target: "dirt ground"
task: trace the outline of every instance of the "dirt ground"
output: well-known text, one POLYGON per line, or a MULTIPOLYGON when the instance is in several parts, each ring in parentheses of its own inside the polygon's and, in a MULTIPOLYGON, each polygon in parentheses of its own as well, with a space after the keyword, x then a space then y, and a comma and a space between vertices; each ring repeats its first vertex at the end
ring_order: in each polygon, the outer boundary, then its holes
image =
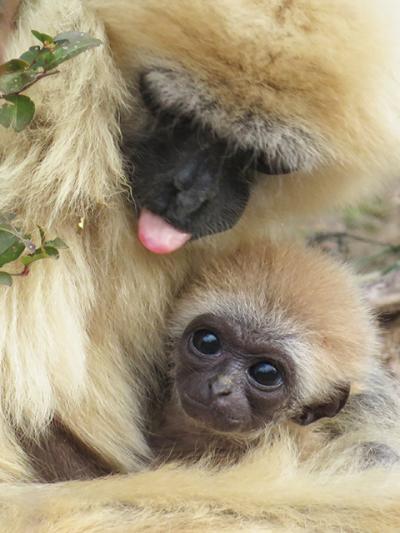
POLYGON ((365 288, 367 298, 376 310, 382 333, 384 344, 383 357, 390 369, 400 377, 400 179, 386 194, 353 208, 349 208, 338 214, 316 219, 301 228, 306 237, 311 243, 352 264, 359 276, 360 282, 365 288))

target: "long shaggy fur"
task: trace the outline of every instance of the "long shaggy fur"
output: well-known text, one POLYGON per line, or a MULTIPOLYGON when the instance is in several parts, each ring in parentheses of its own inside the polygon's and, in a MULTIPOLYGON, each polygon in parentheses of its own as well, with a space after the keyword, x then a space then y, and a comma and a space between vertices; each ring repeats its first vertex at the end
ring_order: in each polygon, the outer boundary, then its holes
POLYGON ((139 474, 133 478, 116 477, 102 480, 44 487, 8 486, 8 494, 2 498, 3 505, 1 519, 2 531, 39 531, 43 533, 62 533, 91 531, 112 532, 163 531, 262 531, 281 532, 304 531, 310 532, 339 530, 353 533, 395 531, 400 527, 398 503, 400 497, 399 470, 376 469, 354 472, 346 461, 346 456, 336 454, 334 447, 322 472, 319 467, 321 459, 317 454, 307 463, 299 463, 296 453, 291 447, 291 441, 283 434, 281 440, 268 452, 250 455, 244 463, 215 474, 206 473, 203 466, 186 470, 166 467, 154 472, 139 474))
MULTIPOLYGON (((33 439, 42 434, 55 414, 78 438, 121 472, 136 471, 148 452, 141 431, 142 380, 148 381, 148 360, 162 353, 161 332, 169 304, 200 254, 212 257, 265 230, 263 223, 275 234, 277 225, 297 215, 356 198, 399 169, 399 52, 396 40, 400 8, 391 0, 290 1, 236 0, 179 0, 172 3, 160 0, 33 0, 22 2, 18 26, 6 50, 7 58, 15 57, 33 43, 31 28, 53 34, 66 30, 86 31, 104 40, 104 46, 62 67, 62 73, 33 87, 29 92, 39 106, 34 124, 20 135, 0 129, 0 212, 13 211, 23 226, 31 231, 38 223, 70 245, 57 264, 51 261, 33 267, 31 276, 0 292, 0 478, 5 482, 34 480, 35 474, 14 429, 33 439), (254 107, 265 116, 281 121, 313 139, 306 151, 311 164, 308 173, 261 181, 240 224, 227 234, 210 238, 168 258, 154 257, 137 243, 135 221, 122 193, 126 187, 119 145, 121 116, 134 127, 142 112, 135 88, 135 69, 155 62, 178 65, 195 73, 220 105, 221 115, 204 118, 223 131, 239 131, 246 110, 254 107), (87 225, 82 234, 75 231, 82 216, 87 225)), ((55 487, 2 484, 0 494, 4 507, 0 517, 1 531, 135 531, 141 528, 203 531, 230 530, 295 531, 306 526, 374 531, 398 523, 398 473, 375 471, 332 475, 329 466, 323 473, 313 471, 312 464, 300 466, 285 439, 269 453, 252 456, 247 463, 210 477, 203 468, 187 471, 168 468, 129 477, 55 487)))

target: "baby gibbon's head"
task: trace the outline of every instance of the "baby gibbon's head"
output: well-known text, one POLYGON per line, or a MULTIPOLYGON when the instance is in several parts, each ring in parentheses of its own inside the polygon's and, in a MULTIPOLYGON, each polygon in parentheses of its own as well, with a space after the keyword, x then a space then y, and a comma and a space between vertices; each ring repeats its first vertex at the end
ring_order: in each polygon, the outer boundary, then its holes
POLYGON ((293 421, 305 426, 320 418, 335 416, 346 403, 352 382, 360 380, 368 368, 376 349, 375 329, 369 312, 354 281, 345 268, 315 250, 293 246, 263 244, 258 247, 243 248, 226 258, 200 268, 200 272, 181 297, 172 320, 172 357, 174 364, 174 387, 182 409, 192 419, 211 430, 226 432, 246 432, 260 429, 270 422, 293 421))

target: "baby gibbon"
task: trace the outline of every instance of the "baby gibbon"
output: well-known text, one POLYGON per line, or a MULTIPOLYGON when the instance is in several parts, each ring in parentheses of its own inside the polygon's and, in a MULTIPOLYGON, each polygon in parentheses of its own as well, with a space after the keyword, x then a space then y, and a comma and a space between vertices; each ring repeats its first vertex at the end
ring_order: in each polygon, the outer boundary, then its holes
MULTIPOLYGON (((168 337, 170 370, 149 409, 150 428, 149 441, 158 461, 198 459, 208 453, 218 463, 236 461, 253 446, 265 443, 265 434, 271 439, 285 427, 292 433, 301 453, 310 453, 334 437, 333 427, 339 428, 345 419, 344 429, 335 433, 355 432, 349 419, 366 415, 356 401, 368 391, 368 385, 377 373, 386 376, 376 357, 375 327, 353 279, 345 269, 317 251, 290 244, 275 246, 270 243, 261 242, 251 247, 244 247, 221 260, 206 262, 186 285, 172 312, 168 337), (351 395, 349 405, 341 420, 316 422, 327 417, 336 417, 351 395), (309 430, 298 429, 311 424, 309 430)), ((370 442, 363 447, 370 460, 375 454, 378 460, 391 460, 397 455, 383 444, 370 442)))

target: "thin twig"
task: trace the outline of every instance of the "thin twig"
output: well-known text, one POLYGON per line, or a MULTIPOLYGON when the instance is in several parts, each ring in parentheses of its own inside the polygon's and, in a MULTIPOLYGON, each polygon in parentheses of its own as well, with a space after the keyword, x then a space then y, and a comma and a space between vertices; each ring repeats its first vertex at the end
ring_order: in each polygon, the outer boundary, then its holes
POLYGON ((357 241, 372 245, 381 246, 387 248, 391 251, 398 252, 400 249, 400 245, 396 245, 364 237, 346 232, 322 232, 314 235, 307 241, 311 244, 314 243, 318 244, 328 240, 338 240, 348 239, 357 241))
POLYGON ((53 70, 51 71, 45 72, 38 74, 38 76, 33 80, 27 84, 21 89, 13 93, 8 93, 6 94, 0 93, 0 99, 4 99, 10 96, 16 96, 25 91, 33 85, 43 79, 50 76, 55 75, 60 73, 60 71, 58 70, 53 70))

